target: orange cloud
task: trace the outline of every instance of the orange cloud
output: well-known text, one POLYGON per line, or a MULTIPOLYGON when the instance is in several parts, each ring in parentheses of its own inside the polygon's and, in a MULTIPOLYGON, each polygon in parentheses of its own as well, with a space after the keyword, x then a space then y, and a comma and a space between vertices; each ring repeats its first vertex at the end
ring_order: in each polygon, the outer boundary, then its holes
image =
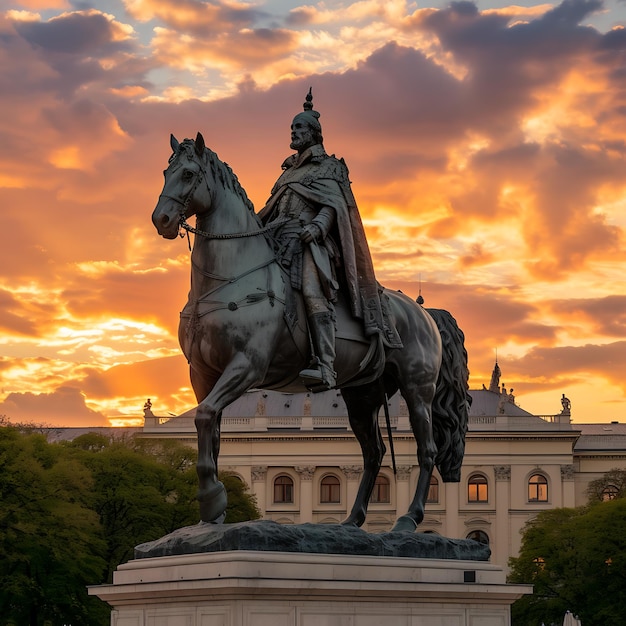
POLYGON ((150 221, 170 154, 169 133, 182 139, 202 130, 209 146, 230 164, 259 210, 289 153, 289 126, 311 84, 328 151, 346 159, 380 281, 416 297, 421 283, 427 306, 450 309, 466 333, 473 387, 489 380, 496 347, 507 379, 524 405, 564 388, 585 415, 612 416, 626 401, 619 354, 624 333, 623 271, 626 197, 623 74, 625 30, 582 26, 596 17, 597 1, 572 0, 555 7, 509 8, 483 11, 469 3, 418 9, 404 3, 357 2, 336 10, 329 6, 285 7, 272 14, 248 3, 127 1, 127 14, 85 11, 0 16, 0 88, 3 98, 0 198, 3 209, 0 300, 2 411, 17 419, 44 409, 47 399, 79 420, 139 414, 146 397, 152 398, 157 413, 179 412, 193 405, 185 361, 178 354, 176 330, 189 285, 189 254, 186 241, 160 239, 150 221), (594 412, 592 386, 602 390, 604 403, 594 412))

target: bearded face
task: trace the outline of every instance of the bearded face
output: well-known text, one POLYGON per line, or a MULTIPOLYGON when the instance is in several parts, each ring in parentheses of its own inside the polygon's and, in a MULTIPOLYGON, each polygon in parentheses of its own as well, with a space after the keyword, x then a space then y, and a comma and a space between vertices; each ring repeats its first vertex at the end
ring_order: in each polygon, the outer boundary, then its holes
POLYGON ((291 141, 290 148, 296 150, 300 153, 316 143, 316 138, 312 129, 306 122, 296 119, 295 119, 291 126, 291 141))

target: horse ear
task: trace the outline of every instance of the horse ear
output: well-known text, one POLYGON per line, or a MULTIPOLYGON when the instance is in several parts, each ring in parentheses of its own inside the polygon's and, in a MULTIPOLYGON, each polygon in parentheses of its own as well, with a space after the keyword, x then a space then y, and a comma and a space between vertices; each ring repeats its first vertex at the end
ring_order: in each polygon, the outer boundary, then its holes
POLYGON ((173 152, 173 153, 177 153, 180 144, 173 134, 171 134, 170 137, 170 145, 173 152))
POLYGON ((195 144, 195 150, 198 155, 201 159, 204 155, 205 147, 205 141, 201 133, 199 132, 198 132, 196 137, 195 144))

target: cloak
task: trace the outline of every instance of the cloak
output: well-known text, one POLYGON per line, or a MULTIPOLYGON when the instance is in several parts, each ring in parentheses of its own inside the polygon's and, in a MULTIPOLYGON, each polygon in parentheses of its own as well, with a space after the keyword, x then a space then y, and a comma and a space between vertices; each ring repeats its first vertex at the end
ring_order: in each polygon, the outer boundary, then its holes
POLYGON ((399 338, 396 332, 389 333, 389 325, 384 323, 380 294, 364 229, 348 177, 348 168, 343 160, 326 154, 323 147, 318 144, 307 149, 302 154, 289 156, 283 164, 284 171, 274 186, 268 201, 258 215, 264 225, 278 218, 279 199, 288 191, 298 195, 301 199, 318 210, 325 206, 333 207, 336 215, 336 231, 342 259, 342 267, 352 315, 362 320, 366 335, 381 333, 389 346, 398 347, 399 338))

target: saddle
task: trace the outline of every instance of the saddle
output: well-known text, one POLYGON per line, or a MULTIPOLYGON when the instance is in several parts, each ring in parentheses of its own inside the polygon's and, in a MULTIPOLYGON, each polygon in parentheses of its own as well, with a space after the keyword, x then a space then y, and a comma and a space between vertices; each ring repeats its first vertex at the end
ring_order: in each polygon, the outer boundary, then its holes
MULTIPOLYGON (((370 383, 381 377, 385 364, 385 349, 402 348, 403 344, 389 312, 388 298, 383 287, 379 284, 379 291, 384 324, 383 331, 367 335, 362 321, 353 317, 351 309, 342 290, 338 291, 338 298, 334 305, 336 324, 335 338, 337 353, 337 360, 341 360, 341 349, 355 350, 349 347, 349 343, 358 343, 364 353, 357 370, 348 373, 338 370, 337 387, 359 386, 370 383)), ((286 290, 284 319, 296 345, 309 345, 308 332, 303 299, 289 283, 285 281, 286 290), (307 339, 303 340, 303 334, 307 339)))

